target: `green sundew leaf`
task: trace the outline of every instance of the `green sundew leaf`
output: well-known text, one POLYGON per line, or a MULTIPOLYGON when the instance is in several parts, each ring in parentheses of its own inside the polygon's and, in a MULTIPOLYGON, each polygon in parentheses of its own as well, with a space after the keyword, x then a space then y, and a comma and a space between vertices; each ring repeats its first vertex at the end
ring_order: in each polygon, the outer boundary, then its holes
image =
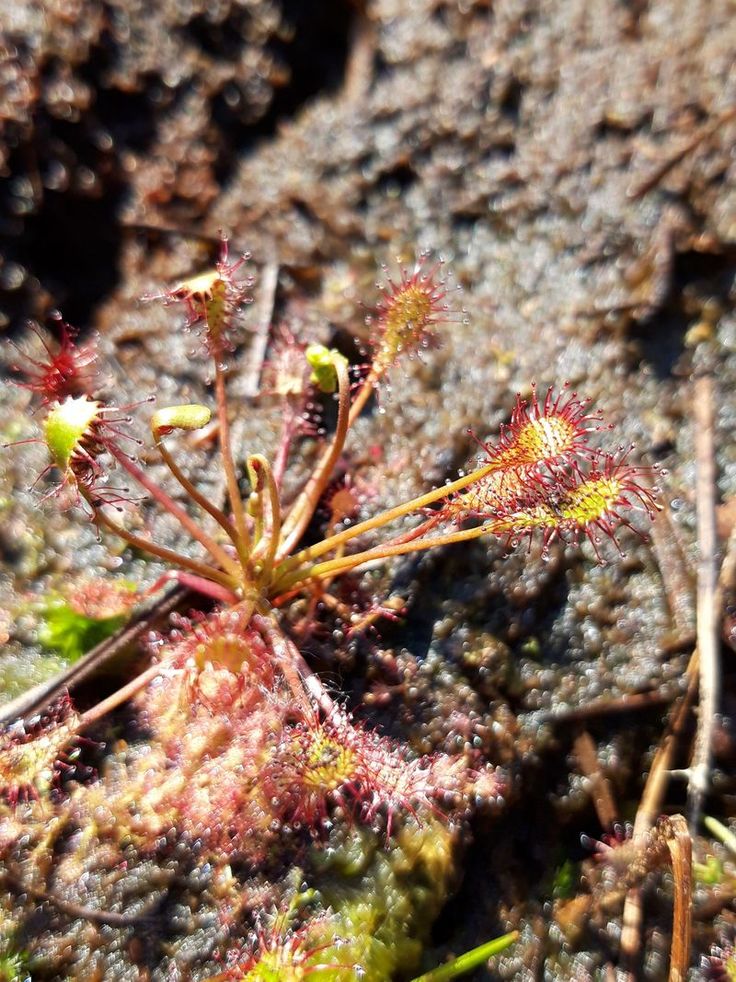
POLYGON ((31 974, 28 969, 29 957, 27 951, 14 949, 11 937, 0 938, 0 982, 31 982, 31 974))
POLYGON ((347 364, 347 359, 335 349, 329 349, 322 345, 311 345, 306 349, 305 356, 312 369, 310 380, 322 393, 333 393, 337 390, 338 382, 336 364, 347 364))
POLYGON ((568 899, 575 895, 577 886, 579 879, 579 874, 577 866, 572 860, 566 859, 555 869, 553 877, 552 890, 553 896, 558 899, 568 899))
POLYGON ((65 470, 69 465, 71 457, 94 422, 99 417, 100 403, 85 396, 69 398, 60 403, 55 403, 49 410, 43 426, 46 442, 54 462, 60 469, 65 470))

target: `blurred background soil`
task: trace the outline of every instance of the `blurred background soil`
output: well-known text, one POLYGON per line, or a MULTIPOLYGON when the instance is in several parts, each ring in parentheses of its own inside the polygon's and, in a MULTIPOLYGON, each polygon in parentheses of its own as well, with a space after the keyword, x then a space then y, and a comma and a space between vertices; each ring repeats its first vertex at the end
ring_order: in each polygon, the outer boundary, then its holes
MULTIPOLYGON (((19 0, 0 9, 0 334, 5 367, 18 360, 9 340, 34 348, 27 321, 48 324, 53 309, 99 342, 119 404, 154 393, 163 401, 207 400, 207 370, 177 329, 177 313, 139 300, 211 264, 223 229, 236 251, 250 250, 256 283, 230 380, 239 404, 240 439, 249 452, 273 452, 280 422, 271 405, 248 394, 255 363, 249 334, 270 318, 312 338, 336 344, 357 362, 382 263, 411 262, 423 248, 444 257, 464 291, 440 348, 395 371, 394 384, 356 429, 347 468, 366 490, 365 515, 450 477, 476 453, 467 428, 488 439, 509 415, 516 392, 568 381, 598 407, 639 459, 664 465, 667 512, 657 548, 624 530, 622 559, 604 542, 605 565, 597 564, 591 547, 516 554, 491 541, 407 559, 363 578, 366 592, 407 601, 405 620, 380 626, 378 637, 347 641, 337 628, 310 640, 309 653, 366 719, 422 751, 455 749, 468 739, 509 773, 509 798, 500 816, 476 818, 460 865, 458 894, 435 928, 435 961, 519 925, 523 943, 477 979, 592 978, 615 958, 620 905, 609 910, 595 900, 564 911, 579 892, 580 833, 602 834, 579 736, 587 733, 620 820, 633 818, 645 773, 693 646, 695 546, 691 375, 696 364, 715 372, 719 515, 724 539, 736 518, 736 318, 733 305, 736 243, 736 21, 731 0, 411 0, 161 0, 153 5, 132 0, 19 0), (621 711, 622 696, 649 695, 636 710, 621 711), (277 274, 275 294, 259 298, 259 286, 277 274), (617 709, 589 712, 603 700, 617 709)), ((3 452, 0 467, 5 647, 0 668, 7 699, 60 667, 60 659, 39 647, 31 598, 101 567, 146 585, 161 571, 101 547, 91 530, 24 491, 44 465, 40 448, 3 452)), ((726 820, 734 811, 733 653, 724 648, 726 678, 709 811, 726 820)), ((654 889, 647 914, 641 979, 666 978, 670 906, 654 889)), ((693 966, 714 941, 733 936, 733 892, 696 924, 693 966)), ((2 440, 33 436, 26 391, 4 386, 2 440)), ((666 809, 682 809, 682 789, 672 785, 666 809)))

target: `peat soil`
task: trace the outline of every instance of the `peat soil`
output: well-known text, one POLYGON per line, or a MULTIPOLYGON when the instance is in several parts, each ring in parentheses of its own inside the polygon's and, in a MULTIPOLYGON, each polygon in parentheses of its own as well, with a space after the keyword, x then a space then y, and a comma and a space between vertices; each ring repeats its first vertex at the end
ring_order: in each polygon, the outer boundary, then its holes
MULTIPOLYGON (((178 330, 176 313, 140 299, 211 264, 222 229, 236 250, 250 250, 256 284, 231 372, 241 446, 272 454, 280 425, 271 403, 250 396, 249 381, 258 368, 251 341, 263 317, 337 346, 358 362, 377 280, 425 250, 446 260, 463 292, 440 346, 395 371, 392 386, 357 426, 345 468, 364 490, 366 515, 453 476, 477 452, 467 428, 487 440, 509 416, 516 393, 567 383, 592 400, 639 460, 664 466, 665 513, 652 543, 624 529, 621 555, 604 540, 599 564, 591 546, 553 550, 550 558, 489 541, 402 560, 363 579, 366 594, 401 597, 408 609, 402 622, 380 624, 378 635, 348 641, 333 623, 309 642, 309 654, 341 687, 355 713, 421 752, 458 750, 468 740, 507 771, 509 792, 502 812, 475 818, 458 865, 458 892, 436 925, 428 965, 517 926, 523 935, 515 950, 473 979, 588 979, 616 964, 623 889, 601 876, 579 836, 600 837, 608 820, 633 820, 647 769, 677 697, 694 641, 695 482, 692 378, 697 369, 714 374, 719 527, 724 543, 736 519, 736 325, 734 273, 736 254, 736 24, 731 0, 463 0, 316 0, 162 1, 151 7, 129 0, 21 1, 0 9, 0 174, 0 341, 5 369, 18 359, 10 340, 32 349, 27 320, 45 324, 57 308, 87 336, 97 331, 115 400, 207 401, 207 369, 178 330), (276 297, 259 304, 259 282, 278 271, 276 297), (610 808, 600 805, 600 782, 607 788, 610 808)), ((24 491, 44 465, 40 447, 0 455, 3 652, 0 673, 8 699, 63 666, 35 642, 36 616, 27 601, 95 569, 150 584, 162 570, 101 547, 91 529, 24 491)), ((701 978, 700 956, 733 938, 736 875, 715 843, 700 838, 695 853, 720 855, 727 867, 719 884, 696 892, 693 978, 701 978)), ((733 650, 724 643, 724 689, 716 736, 715 774, 705 811, 727 821, 734 813, 733 650)), ((672 907, 665 879, 650 882, 640 979, 665 979, 672 907)), ((3 392, 3 441, 33 435, 26 391, 7 385, 3 392)), ((671 813, 685 807, 681 783, 674 782, 661 808, 671 813)), ((218 494, 204 446, 195 466, 218 494)), ((688 765, 688 731, 676 765, 688 765)))

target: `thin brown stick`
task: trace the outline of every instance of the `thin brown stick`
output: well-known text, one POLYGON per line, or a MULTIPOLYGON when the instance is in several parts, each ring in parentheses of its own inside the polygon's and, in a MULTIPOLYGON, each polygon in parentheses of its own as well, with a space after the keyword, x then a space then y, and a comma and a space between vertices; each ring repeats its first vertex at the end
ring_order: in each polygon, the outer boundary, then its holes
POLYGON ((639 199, 655 188, 683 159, 703 142, 713 136, 718 130, 723 125, 736 117, 736 105, 726 110, 710 123, 706 124, 683 146, 660 163, 649 177, 633 188, 628 193, 628 197, 634 200, 639 199))
POLYGON ((684 982, 687 976, 689 967, 692 927, 692 841, 685 818, 681 815, 673 815, 668 820, 668 829, 666 839, 672 865, 674 884, 674 903, 670 965, 668 982, 684 982))
POLYGON ((662 581, 666 600, 675 630, 678 635, 684 635, 692 632, 696 620, 695 605, 695 581, 673 526, 670 510, 665 507, 653 521, 650 530, 654 554, 662 581))
POLYGON ((699 553, 697 591, 697 644, 699 655, 699 707, 697 728, 692 758, 688 774, 688 814, 691 830, 695 833, 701 814, 703 800, 710 784, 713 734, 720 692, 719 635, 720 610, 715 609, 718 590, 716 519, 715 462, 713 404, 713 383, 709 375, 702 375, 695 380, 693 391, 696 453, 696 498, 699 553))
POLYGON ((610 782, 602 770, 598 757, 595 742, 588 731, 584 730, 574 739, 573 748, 580 770, 588 780, 590 785, 591 796, 601 828, 608 829, 613 827, 618 818, 618 814, 611 788, 610 782))
POLYGON ((375 26, 367 16, 366 3, 362 1, 354 5, 358 7, 353 20, 347 64, 345 69, 342 95, 346 102, 361 102, 368 94, 373 78, 373 63, 376 51, 376 33, 375 26))
POLYGON ((51 904, 58 910, 73 919, 81 919, 105 925, 118 926, 131 926, 139 923, 151 916, 145 913, 137 914, 125 914, 113 911, 104 911, 86 907, 63 899, 54 893, 37 888, 27 884, 19 874, 3 871, 0 875, 6 884, 18 895, 26 894, 38 901, 47 902, 51 904))
POLYGON ((254 315, 256 323, 248 353, 248 361, 243 381, 243 390, 246 397, 253 398, 259 394, 261 373, 269 340, 278 284, 279 264, 274 255, 266 263, 259 278, 257 308, 254 315))
POLYGON ((161 672, 161 667, 157 662, 141 673, 135 678, 87 711, 81 715, 76 731, 79 731, 94 724, 107 714, 121 705, 143 688, 161 672))
POLYGON ((623 714, 634 711, 641 711, 653 707, 672 703, 680 695, 680 691, 664 692, 654 689, 650 691, 626 694, 618 698, 602 697, 577 707, 548 711, 539 715, 540 721, 555 725, 581 722, 610 715, 623 714))

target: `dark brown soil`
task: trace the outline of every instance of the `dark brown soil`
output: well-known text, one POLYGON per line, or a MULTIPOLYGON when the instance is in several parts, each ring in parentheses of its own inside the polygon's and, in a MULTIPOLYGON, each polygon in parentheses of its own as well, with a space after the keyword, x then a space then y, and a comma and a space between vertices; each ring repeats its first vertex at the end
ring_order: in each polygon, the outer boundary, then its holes
MULTIPOLYGON (((452 476, 474 453, 467 428, 486 438, 507 418, 516 392, 568 381, 597 405, 639 458, 665 465, 666 535, 673 554, 623 532, 624 558, 604 542, 605 565, 597 564, 591 548, 517 554, 485 542, 402 561, 364 583, 370 592, 406 599, 407 619, 381 629, 380 638, 348 643, 339 635, 310 641, 310 655, 341 682, 355 710, 420 751, 452 750, 468 739, 509 771, 509 795, 501 816, 477 816, 463 857, 459 892, 437 924, 427 965, 518 926, 522 943, 477 979, 593 979, 616 962, 622 898, 591 864, 579 836, 602 834, 576 738, 590 733, 621 820, 633 819, 649 765, 693 646, 696 555, 692 373, 703 366, 716 376, 718 489, 724 536, 731 530, 736 479, 736 330, 734 270, 736 255, 736 92, 733 69, 736 23, 730 0, 447 1, 437 0, 235 0, 138 4, 131 0, 24 1, 0 10, 0 233, 0 325, 5 365, 16 359, 8 340, 26 338, 25 319, 44 321, 55 307, 85 332, 99 331, 120 403, 144 396, 207 398, 206 368, 172 330, 172 313, 137 299, 200 269, 215 253, 220 228, 252 256, 256 277, 275 262, 280 270, 274 317, 357 358, 380 266, 428 249, 446 258, 464 292, 442 347, 397 372, 391 390, 356 428, 354 468, 371 494, 366 508, 377 510, 452 476), (651 704, 621 712, 622 697, 649 692, 651 704), (606 699, 617 708, 599 714, 589 708, 606 699)), ((92 531, 23 494, 36 468, 34 449, 2 455, 2 576, 12 623, 2 671, 9 697, 60 666, 34 644, 34 612, 17 613, 22 600, 88 568, 110 564, 92 531)), ((693 968, 714 942, 733 941, 736 873, 728 859, 721 884, 696 893, 693 968)), ((726 822, 734 813, 733 652, 724 647, 725 682, 709 813, 726 822)), ((666 979, 672 901, 661 876, 649 884, 640 979, 666 979)), ((272 452, 279 420, 241 393, 250 355, 247 335, 237 354, 232 387, 242 395, 241 439, 249 451, 272 452)), ((31 435, 25 392, 7 387, 2 432, 6 440, 31 435)), ((148 583, 160 572, 123 558, 122 573, 148 583)), ((673 783, 663 809, 682 810, 683 790, 673 783)), ((698 861, 720 849, 705 837, 695 844, 698 861)), ((676 766, 688 765, 685 741, 676 766)), ((245 317, 256 326, 257 302, 245 317)))

